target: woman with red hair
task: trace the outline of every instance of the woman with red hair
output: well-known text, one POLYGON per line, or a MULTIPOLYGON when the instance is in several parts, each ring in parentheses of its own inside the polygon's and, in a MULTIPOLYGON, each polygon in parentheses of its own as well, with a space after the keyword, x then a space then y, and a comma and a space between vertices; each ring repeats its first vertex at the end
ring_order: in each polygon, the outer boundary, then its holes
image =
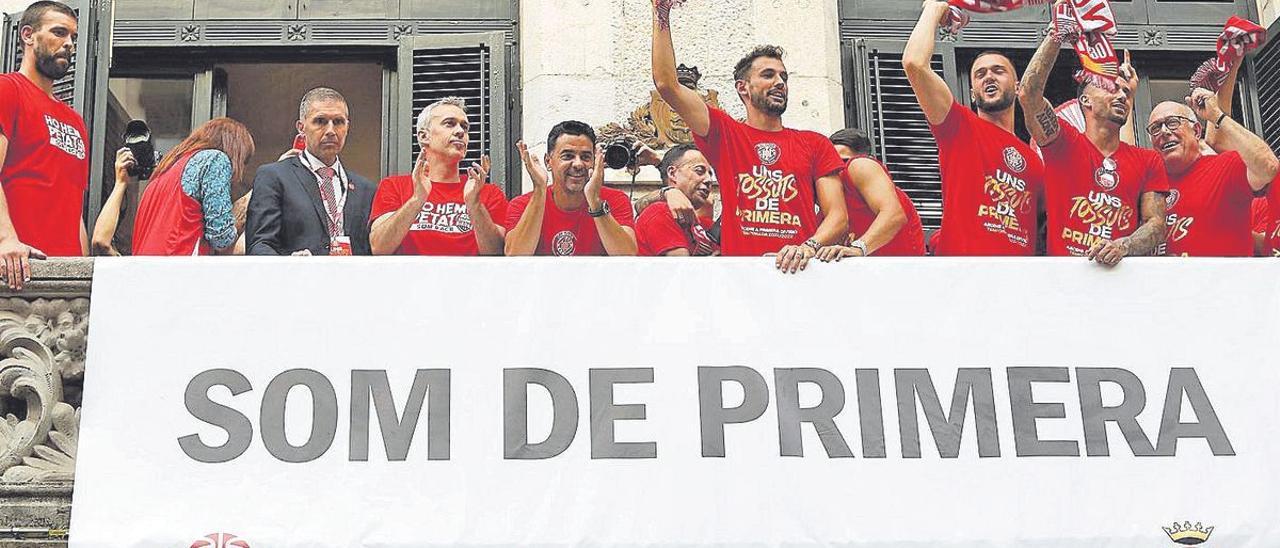
POLYGON ((185 255, 232 254, 238 237, 232 210, 232 188, 242 181, 245 165, 254 153, 254 144, 248 129, 240 122, 223 117, 205 123, 167 154, 157 166, 151 182, 144 192, 138 210, 133 241, 133 255, 153 255, 170 256, 185 255))

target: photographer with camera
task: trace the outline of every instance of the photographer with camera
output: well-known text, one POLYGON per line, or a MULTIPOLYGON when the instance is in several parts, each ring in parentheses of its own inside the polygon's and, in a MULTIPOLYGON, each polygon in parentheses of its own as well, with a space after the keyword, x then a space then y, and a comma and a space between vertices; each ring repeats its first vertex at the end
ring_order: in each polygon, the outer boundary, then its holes
MULTIPOLYGON (((139 206, 133 241, 134 255, 183 256, 233 253, 238 236, 232 211, 232 188, 241 184, 246 163, 254 154, 254 142, 247 128, 239 122, 223 117, 205 123, 167 154, 155 168, 155 176, 144 192, 139 206)), ((117 187, 123 175, 128 183, 129 167, 137 166, 132 153, 126 147, 117 154, 117 187)))

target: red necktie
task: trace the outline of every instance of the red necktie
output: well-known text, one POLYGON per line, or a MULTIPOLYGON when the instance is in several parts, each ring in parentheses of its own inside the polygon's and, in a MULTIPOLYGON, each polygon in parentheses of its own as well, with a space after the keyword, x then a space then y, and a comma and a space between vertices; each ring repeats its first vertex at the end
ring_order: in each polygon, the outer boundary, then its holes
POLYGON ((341 213, 338 208, 337 200, 333 186, 334 179, 337 172, 333 167, 325 166, 315 170, 321 180, 319 186, 321 195, 329 217, 329 221, 327 227, 331 237, 341 236, 341 213))

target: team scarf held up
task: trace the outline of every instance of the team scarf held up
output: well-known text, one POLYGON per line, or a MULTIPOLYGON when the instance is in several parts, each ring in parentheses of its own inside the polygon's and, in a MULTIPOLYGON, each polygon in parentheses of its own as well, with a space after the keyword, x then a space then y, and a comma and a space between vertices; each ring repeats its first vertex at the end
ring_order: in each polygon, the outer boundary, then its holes
POLYGON ((1046 4, 1051 0, 946 0, 950 8, 940 25, 950 34, 955 34, 970 23, 970 12, 979 13, 995 13, 1011 11, 1030 5, 1046 4))
POLYGON ((1059 42, 1072 43, 1083 68, 1074 75, 1078 82, 1087 82, 1110 92, 1117 90, 1117 79, 1119 75, 1119 61, 1111 41, 1117 33, 1116 18, 1107 0, 1071 0, 1056 5, 1053 14, 1053 31, 1059 42))
POLYGON ((1223 31, 1217 40, 1217 55, 1203 63, 1195 72, 1190 81, 1191 89, 1202 88, 1217 92, 1226 81, 1230 71, 1243 58, 1246 53, 1262 46, 1267 38, 1265 29, 1252 22, 1237 16, 1232 16, 1226 23, 1223 31))

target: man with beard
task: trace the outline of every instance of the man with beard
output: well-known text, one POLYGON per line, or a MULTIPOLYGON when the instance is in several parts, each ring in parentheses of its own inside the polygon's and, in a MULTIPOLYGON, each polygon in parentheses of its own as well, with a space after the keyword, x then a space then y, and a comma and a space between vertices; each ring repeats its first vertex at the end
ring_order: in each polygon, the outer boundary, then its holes
POLYGON ((935 254, 957 256, 1032 255, 1036 250, 1037 208, 1042 190, 1043 167, 1037 154, 1014 134, 1017 71, 1010 60, 999 52, 989 51, 978 54, 970 70, 971 99, 977 113, 957 102, 946 83, 931 67, 939 24, 949 10, 948 2, 925 0, 921 15, 904 50, 903 65, 909 81, 937 142, 942 181, 943 217, 935 254))
POLYGON ((1252 255, 1254 250, 1250 224, 1250 208, 1254 194, 1266 188, 1280 169, 1276 155, 1263 140, 1232 119, 1223 109, 1216 94, 1206 89, 1195 89, 1184 104, 1169 101, 1157 105, 1151 113, 1147 130, 1155 149, 1162 155, 1171 190, 1167 200, 1167 254, 1185 256, 1223 256, 1244 257, 1252 255), (1203 131, 1205 143, 1218 154, 1202 155, 1200 136, 1203 131), (1199 120, 1203 120, 1209 125, 1205 129, 1199 120))
MULTIPOLYGON (((656 200, 642 211, 636 223, 639 254, 643 256, 708 256, 718 252, 718 246, 708 234, 713 220, 700 216, 692 226, 687 228, 681 225, 672 214, 668 204, 661 200, 656 200)), ((713 170, 704 156, 692 145, 678 145, 667 151, 658 166, 664 185, 663 195, 673 189, 689 202, 695 211, 703 209, 708 203, 713 170)))
POLYGON ((1048 218, 1048 254, 1058 256, 1084 256, 1103 265, 1114 266, 1125 256, 1154 254, 1165 239, 1165 196, 1170 190, 1160 154, 1124 143, 1120 138, 1122 127, 1130 114, 1137 78, 1131 66, 1123 64, 1113 92, 1087 82, 1078 86, 1077 97, 1086 122, 1083 134, 1068 124, 1062 124, 1044 94, 1046 82, 1063 43, 1057 33, 1050 31, 1034 55, 1023 78, 1019 97, 1025 116, 1025 123, 1033 138, 1042 147, 1045 171, 1045 202, 1048 218))
POLYGON ((847 218, 839 174, 843 164, 825 138, 818 133, 784 128, 781 119, 788 102, 788 73, 782 59, 784 51, 775 46, 758 46, 734 66, 735 89, 746 107, 746 123, 738 122, 721 110, 708 106, 698 93, 678 83, 670 26, 672 0, 654 0, 652 56, 653 79, 660 96, 678 113, 691 130, 696 145, 714 167, 719 179, 722 205, 721 232, 722 253, 732 256, 757 256, 776 252, 776 268, 789 273, 804 269, 820 248, 842 242, 847 234, 847 218), (821 208, 822 222, 815 210, 815 203, 821 208))
POLYGON ((628 195, 620 191, 604 187, 604 152, 598 147, 594 130, 587 124, 577 121, 565 121, 554 126, 548 135, 545 165, 551 170, 552 183, 548 189, 547 174, 532 156, 523 141, 517 143, 521 157, 533 183, 533 191, 512 200, 507 210, 505 252, 509 256, 580 256, 589 255, 634 256, 637 252, 633 213, 628 195))
POLYGON ((471 165, 464 176, 460 173, 459 164, 467 153, 470 126, 465 103, 461 98, 450 97, 426 106, 417 118, 417 137, 421 151, 411 175, 392 176, 382 181, 372 206, 371 250, 374 255, 451 255, 456 256, 503 255, 505 229, 499 223, 505 219, 508 202, 501 188, 486 182, 490 167, 488 155, 471 165))
POLYGON ((30 277, 29 257, 86 255, 88 241, 81 215, 88 178, 88 151, 85 139, 87 133, 81 116, 53 96, 53 84, 70 70, 78 29, 78 21, 73 10, 59 2, 41 1, 30 5, 21 18, 18 29, 23 49, 22 63, 19 72, 0 75, 0 252, 0 274, 11 289, 19 290, 30 277))
POLYGON ((301 152, 259 169, 256 173, 246 219, 246 247, 249 255, 369 255, 369 214, 376 187, 372 182, 345 169, 340 158, 350 126, 349 110, 343 95, 332 88, 318 87, 307 92, 301 99, 296 127, 305 140, 305 147, 301 152))

